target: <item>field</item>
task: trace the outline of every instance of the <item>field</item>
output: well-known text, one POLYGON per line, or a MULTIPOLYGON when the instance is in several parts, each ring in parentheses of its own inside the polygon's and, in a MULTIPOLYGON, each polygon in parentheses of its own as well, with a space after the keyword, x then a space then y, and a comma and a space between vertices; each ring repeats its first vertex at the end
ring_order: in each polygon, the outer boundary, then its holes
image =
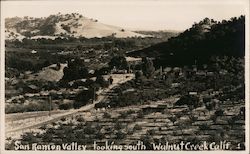
POLYGON ((118 145, 133 145, 140 141, 142 141, 146 146, 148 150, 153 148, 151 143, 160 143, 165 144, 167 141, 173 143, 178 143, 182 141, 190 142, 199 144, 202 141, 215 142, 217 143, 224 140, 231 142, 232 145, 230 150, 244 149, 244 145, 240 144, 244 141, 244 120, 242 115, 234 121, 232 121, 240 111, 240 107, 245 105, 243 104, 238 104, 237 106, 230 104, 223 104, 221 107, 226 110, 223 115, 218 116, 216 121, 213 120, 214 111, 209 111, 203 106, 191 111, 186 106, 178 107, 173 104, 178 100, 178 96, 155 102, 149 102, 145 105, 137 105, 118 109, 96 110, 92 110, 75 115, 68 118, 65 118, 46 126, 42 127, 41 129, 45 130, 45 133, 41 132, 32 134, 26 134, 30 139, 21 141, 24 143, 31 143, 31 138, 42 141, 42 143, 53 143, 55 144, 76 142, 79 144, 88 144, 88 150, 93 150, 92 144, 96 141, 101 145, 105 143, 105 141, 114 142, 118 145), (54 138, 47 138, 52 135, 54 138), (67 131, 67 136, 64 135, 67 131))

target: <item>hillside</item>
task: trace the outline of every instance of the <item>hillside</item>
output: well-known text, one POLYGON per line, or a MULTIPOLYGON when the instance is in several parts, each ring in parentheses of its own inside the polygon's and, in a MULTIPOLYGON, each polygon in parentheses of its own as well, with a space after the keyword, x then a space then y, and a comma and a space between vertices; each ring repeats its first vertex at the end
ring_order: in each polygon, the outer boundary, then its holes
POLYGON ((43 70, 42 70, 37 73, 33 75, 30 75, 29 80, 39 80, 52 81, 56 81, 56 82, 60 80, 61 78, 62 80, 63 74, 64 76, 63 69, 68 65, 66 64, 60 64, 60 66, 55 65, 57 64, 53 64, 47 67, 44 67, 43 70))
POLYGON ((148 35, 145 35, 130 31, 123 28, 109 25, 98 22, 98 20, 85 17, 77 13, 67 14, 63 14, 59 13, 55 15, 50 15, 49 17, 39 18, 27 17, 21 18, 17 17, 11 18, 5 18, 5 24, 6 32, 11 34, 6 35, 6 39, 19 39, 25 37, 34 39, 39 38, 48 38, 53 39, 57 37, 67 37, 67 36, 92 38, 96 37, 100 38, 109 36, 113 36, 118 38, 135 37, 145 37, 148 35))
POLYGON ((208 63, 212 56, 226 56, 243 57, 245 49, 245 16, 241 16, 237 18, 236 17, 232 18, 228 21, 224 20, 220 22, 215 21, 211 19, 206 18, 198 23, 195 23, 191 28, 186 30, 182 33, 176 37, 170 39, 166 42, 163 42, 141 50, 128 53, 128 56, 143 57, 152 57, 156 58, 156 62, 160 65, 180 65, 201 64, 208 63))

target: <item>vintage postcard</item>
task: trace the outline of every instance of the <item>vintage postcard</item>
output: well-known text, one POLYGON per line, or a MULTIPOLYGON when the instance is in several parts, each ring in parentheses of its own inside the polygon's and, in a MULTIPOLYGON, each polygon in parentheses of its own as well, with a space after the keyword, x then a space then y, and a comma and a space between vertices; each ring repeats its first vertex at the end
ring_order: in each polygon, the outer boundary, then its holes
POLYGON ((96 152, 105 153, 109 152, 116 153, 144 152, 173 153, 201 152, 206 153, 249 153, 249 0, 243 0, 198 0, 97 0, 69 1, 50 0, 34 1, 5 0, 1 2, 1 99, 1 153, 5 154, 30 152, 35 153, 83 153, 96 152))

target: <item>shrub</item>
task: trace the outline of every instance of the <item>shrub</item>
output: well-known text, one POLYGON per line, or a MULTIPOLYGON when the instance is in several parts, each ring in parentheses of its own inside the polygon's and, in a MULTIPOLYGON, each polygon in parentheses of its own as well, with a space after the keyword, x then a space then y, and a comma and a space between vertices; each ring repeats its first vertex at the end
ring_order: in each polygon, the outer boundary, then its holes
POLYGON ((113 57, 109 63, 108 63, 110 68, 116 67, 118 69, 127 69, 128 68, 128 64, 125 57, 123 56, 117 56, 113 57))
POLYGON ((149 78, 152 77, 155 71, 154 64, 153 66, 153 61, 150 59, 146 57, 147 58, 143 58, 142 61, 143 62, 142 69, 144 75, 149 78))
POLYGON ((67 110, 73 108, 73 102, 69 102, 67 103, 63 103, 59 105, 59 109, 62 110, 67 110))
POLYGON ((23 145, 25 144, 38 143, 39 142, 37 138, 36 137, 35 133, 33 132, 27 132, 22 135, 21 136, 22 139, 21 142, 23 145))
POLYGON ((223 116, 224 112, 224 110, 220 109, 219 109, 215 111, 215 115, 218 116, 223 116))
POLYGON ((77 116, 76 119, 78 122, 84 122, 86 120, 81 116, 77 116))
POLYGON ((153 148, 152 142, 153 143, 154 142, 150 135, 144 135, 146 136, 142 136, 140 139, 140 141, 142 141, 146 147, 147 150, 152 150, 153 148))
POLYGON ((144 116, 143 111, 140 110, 137 115, 137 118, 143 118, 144 116))
POLYGON ((97 97, 96 92, 94 95, 94 90, 92 89, 88 89, 90 90, 84 90, 77 94, 76 99, 75 97, 75 102, 73 103, 73 107, 75 108, 79 108, 89 103, 91 98, 92 100, 95 94, 95 98, 97 97))
POLYGON ((126 135, 126 134, 119 130, 115 135, 116 135, 116 139, 124 139, 126 135))
POLYGON ((103 119, 104 118, 110 119, 111 117, 112 116, 108 113, 106 111, 103 115, 103 119))
POLYGON ((114 129, 119 130, 123 128, 123 126, 121 122, 116 122, 114 128, 114 129))
POLYGON ((109 82, 104 79, 103 76, 99 75, 98 75, 95 82, 98 84, 102 87, 107 88, 109 86, 109 82))
POLYGON ((83 78, 88 77, 89 73, 88 75, 88 70, 85 66, 83 61, 79 59, 76 59, 68 61, 68 67, 65 67, 63 71, 64 73, 63 80, 70 81, 78 79, 82 79, 83 78))
POLYGON ((86 124, 85 128, 84 129, 84 133, 87 134, 94 134, 95 133, 95 129, 92 128, 90 124, 86 124))
POLYGON ((199 126, 199 129, 202 130, 209 130, 210 129, 208 125, 207 124, 203 124, 199 126))
POLYGON ((196 121, 197 121, 198 117, 195 116, 191 114, 190 113, 189 118, 191 122, 192 123, 196 121))
POLYGON ((149 129, 151 130, 148 130, 146 134, 147 134, 151 136, 155 134, 155 130, 153 129, 149 129))
POLYGON ((168 118, 174 125, 175 121, 177 121, 177 117, 173 115, 174 116, 172 116, 168 118))
POLYGON ((120 114, 120 118, 124 118, 123 119, 127 117, 128 116, 127 112, 121 112, 120 114))
POLYGON ((197 96, 185 95, 181 97, 181 98, 174 104, 178 106, 185 105, 186 105, 191 108, 196 108, 201 106, 202 105, 200 101, 199 103, 199 98, 197 96))
POLYGON ((133 129, 136 130, 142 130, 142 127, 140 125, 136 124, 133 129))

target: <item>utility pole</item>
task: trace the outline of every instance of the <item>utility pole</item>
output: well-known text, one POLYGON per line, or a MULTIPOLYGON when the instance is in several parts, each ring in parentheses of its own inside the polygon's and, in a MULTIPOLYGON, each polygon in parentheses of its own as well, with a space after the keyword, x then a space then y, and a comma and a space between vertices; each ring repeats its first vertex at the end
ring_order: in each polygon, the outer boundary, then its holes
POLYGON ((130 70, 131 72, 130 68, 130 64, 128 64, 129 69, 128 67, 128 73, 131 73, 130 70))
POLYGON ((52 103, 50 102, 52 102, 51 97, 50 95, 48 99, 49 103, 49 116, 51 116, 52 103))
POLYGON ((160 76, 162 76, 162 75, 163 69, 162 71, 162 66, 160 66, 160 76))
POLYGON ((96 87, 94 87, 93 90, 93 103, 92 101, 93 105, 95 100, 95 95, 96 87))

